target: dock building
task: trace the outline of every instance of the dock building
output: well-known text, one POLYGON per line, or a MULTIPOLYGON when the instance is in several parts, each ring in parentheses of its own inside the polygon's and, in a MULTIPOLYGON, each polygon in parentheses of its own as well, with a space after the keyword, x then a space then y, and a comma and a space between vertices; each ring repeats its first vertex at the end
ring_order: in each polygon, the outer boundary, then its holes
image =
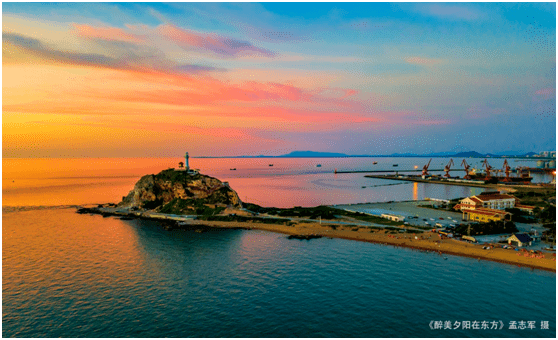
POLYGON ((463 219, 481 222, 511 220, 511 214, 503 210, 509 208, 514 208, 518 199, 512 195, 502 194, 497 191, 493 192, 485 192, 479 195, 468 197, 460 201, 461 202, 454 207, 455 210, 460 210, 463 214, 463 219))
POLYGON ((403 222, 405 221, 405 217, 400 215, 386 214, 381 214, 380 217, 393 221, 398 222, 403 222))
POLYGON ((516 245, 519 247, 527 246, 528 245, 532 245, 532 241, 533 241, 529 235, 525 233, 518 233, 516 234, 512 234, 507 240, 509 245, 516 245))
POLYGON ((468 197, 460 201, 460 209, 472 209, 472 210, 480 208, 491 209, 503 210, 507 208, 514 208, 516 204, 517 198, 511 195, 505 194, 496 191, 494 192, 485 192, 479 195, 468 197))
POLYGON ((473 210, 471 209, 465 209, 461 210, 463 214, 463 219, 468 220, 480 222, 501 221, 511 221, 511 213, 500 210, 494 209, 477 208, 473 210))

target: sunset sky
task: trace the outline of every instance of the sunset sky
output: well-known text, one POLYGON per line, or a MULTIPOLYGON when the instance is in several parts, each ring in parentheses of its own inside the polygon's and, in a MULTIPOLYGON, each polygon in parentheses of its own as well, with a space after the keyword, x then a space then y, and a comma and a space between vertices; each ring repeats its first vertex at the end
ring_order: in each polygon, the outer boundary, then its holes
POLYGON ((556 150, 556 3, 349 3, 165 3, 63 3, 59 4, 2 3, 2 95, 3 157, 141 157, 180 156, 187 150, 192 156, 279 155, 296 150, 306 150, 364 154, 419 153, 472 150, 485 152, 556 150))

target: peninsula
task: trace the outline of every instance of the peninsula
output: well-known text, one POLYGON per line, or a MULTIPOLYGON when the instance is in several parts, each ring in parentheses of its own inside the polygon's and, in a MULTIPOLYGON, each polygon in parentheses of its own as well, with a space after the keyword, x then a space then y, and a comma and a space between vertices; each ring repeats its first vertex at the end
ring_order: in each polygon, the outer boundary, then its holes
POLYGON ((166 169, 157 174, 145 175, 137 182, 132 190, 117 204, 112 203, 99 205, 94 207, 80 207, 77 213, 89 213, 120 217, 122 219, 140 218, 164 221, 168 229, 188 229, 202 232, 210 228, 226 228, 257 229, 288 234, 292 238, 307 239, 325 237, 349 239, 403 247, 442 254, 449 254, 476 258, 552 271, 556 271, 555 253, 537 251, 536 253, 520 252, 502 248, 501 244, 480 245, 446 237, 431 227, 406 225, 402 223, 359 212, 325 206, 321 206, 309 208, 297 207, 286 209, 262 207, 241 201, 238 195, 227 183, 182 166, 177 169, 166 169))

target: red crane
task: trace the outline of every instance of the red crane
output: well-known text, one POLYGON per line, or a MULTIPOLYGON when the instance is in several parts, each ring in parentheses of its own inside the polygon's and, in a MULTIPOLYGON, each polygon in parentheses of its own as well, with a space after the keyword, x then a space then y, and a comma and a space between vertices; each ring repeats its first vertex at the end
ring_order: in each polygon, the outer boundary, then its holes
POLYGON ((455 166, 454 165, 453 159, 450 159, 450 160, 446 166, 445 165, 444 171, 447 173, 443 176, 449 178, 450 176, 449 172, 451 168, 451 166, 455 166))
POLYGON ((464 179, 471 179, 471 177, 469 175, 469 170, 470 166, 466 161, 464 158, 461 164, 462 165, 464 166, 464 169, 466 173, 464 177, 464 179))
POLYGON ((491 179, 490 173, 493 168, 488 164, 487 159, 485 159, 482 164, 485 166, 486 173, 486 177, 483 179, 486 181, 491 179))
POLYGON ((427 165, 423 166, 422 175, 422 176, 426 176, 430 175, 428 173, 428 168, 431 162, 432 158, 431 158, 427 165))
POLYGON ((511 167, 509 165, 507 161, 507 159, 506 158, 503 164, 503 169, 505 173, 506 176, 505 179, 501 180, 504 182, 511 182, 511 180, 509 176, 511 167))

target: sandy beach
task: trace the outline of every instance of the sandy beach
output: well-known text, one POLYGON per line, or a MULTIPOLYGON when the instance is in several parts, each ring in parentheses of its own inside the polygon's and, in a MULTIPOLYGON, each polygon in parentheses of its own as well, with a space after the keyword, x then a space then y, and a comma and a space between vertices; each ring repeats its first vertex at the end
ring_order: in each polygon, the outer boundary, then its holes
POLYGON ((419 234, 407 233, 390 234, 385 230, 375 230, 371 232, 369 228, 361 227, 355 232, 355 227, 349 227, 339 226, 335 228, 314 223, 302 223, 291 226, 274 224, 227 222, 189 221, 187 225, 196 226, 205 226, 225 228, 237 228, 263 230, 291 235, 319 235, 325 237, 338 238, 404 247, 438 253, 469 257, 481 260, 488 260, 513 265, 522 266, 556 272, 556 257, 554 253, 546 252, 541 256, 537 257, 530 253, 501 248, 483 249, 483 245, 473 244, 452 239, 442 239, 437 233, 427 232, 419 234))

